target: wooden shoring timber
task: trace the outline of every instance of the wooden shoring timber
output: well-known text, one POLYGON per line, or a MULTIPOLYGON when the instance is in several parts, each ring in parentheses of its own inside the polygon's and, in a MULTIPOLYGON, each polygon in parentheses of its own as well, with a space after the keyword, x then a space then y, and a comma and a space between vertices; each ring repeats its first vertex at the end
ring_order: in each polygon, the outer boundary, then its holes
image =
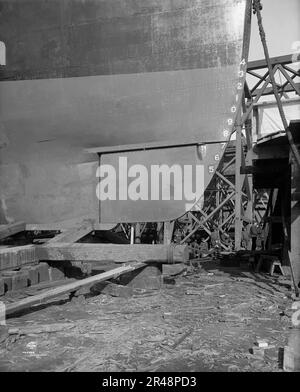
POLYGON ((26 226, 24 222, 16 222, 16 223, 5 225, 0 225, 0 240, 8 237, 23 231, 25 230, 26 226))
POLYGON ((182 246, 166 245, 132 244, 134 245, 122 244, 110 244, 62 243, 53 243, 44 245, 36 246, 37 257, 41 261, 83 261, 98 262, 109 261, 117 263, 121 263, 133 261, 144 262, 160 262, 164 263, 171 262, 186 262, 188 259, 188 248, 184 245, 182 246))
POLYGON ((238 113, 236 132, 236 150, 235 173, 235 250, 239 252, 241 245, 242 219, 242 190, 243 184, 241 175, 240 171, 242 164, 242 157, 243 153, 242 148, 242 137, 241 112, 238 113))
MULTIPOLYGON (((192 214, 190 214, 191 218, 198 224, 198 228, 201 228, 206 231, 206 232, 210 237, 211 235, 211 231, 206 228, 206 227, 201 225, 201 221, 200 221, 192 214)), ((218 229, 222 232, 220 233, 224 233, 223 229, 222 231, 222 226, 220 226, 222 225, 218 226, 218 229)), ((225 245, 221 243, 222 248, 226 250, 228 250, 228 249, 225 245)))
MULTIPOLYGON (((217 207, 208 215, 207 215, 205 219, 201 221, 201 227, 204 227, 204 224, 210 220, 218 211, 222 209, 224 205, 230 201, 235 195, 235 193, 234 191, 230 193, 227 198, 220 203, 218 207, 217 207)), ((180 244, 183 244, 188 239, 192 236, 193 236, 195 232, 199 229, 199 225, 195 225, 195 227, 185 238, 181 240, 180 244)))
MULTIPOLYGON (((273 69, 272 63, 272 59, 270 57, 265 33, 263 23, 261 12, 261 7, 260 0, 254 0, 253 5, 255 13, 257 17, 258 24, 260 36, 262 44, 264 51, 267 67, 269 71, 269 77, 274 91, 274 95, 276 99, 278 109, 281 119, 283 126, 285 130, 290 147, 298 166, 300 167, 300 154, 296 145, 295 144, 293 136, 289 127, 287 119, 284 111, 282 102, 278 90, 276 83, 275 76, 275 71, 276 65, 273 69)), ((281 64, 277 64, 277 67, 280 69, 281 64)), ((288 76, 287 80, 292 79, 288 76)), ((294 90, 299 94, 299 91, 294 90)))
MULTIPOLYGON (((296 295, 299 296, 300 292, 300 240, 299 242, 300 234, 300 168, 296 161, 294 155, 290 152, 291 172, 290 207, 291 215, 290 240, 289 253, 289 258, 292 274, 296 295)), ((300 149, 298 145, 298 149, 300 153, 300 149)))
MULTIPOLYGON (((273 57, 270 59, 270 61, 273 67, 274 66, 279 63, 285 65, 293 63, 293 54, 290 54, 288 55, 273 57)), ((268 65, 266 59, 261 59, 263 60, 257 60, 249 62, 247 67, 248 69, 248 71, 253 71, 258 70, 263 68, 267 68, 268 65)))
POLYGON ((74 243, 87 235, 94 230, 91 226, 87 226, 89 227, 75 228, 77 229, 71 229, 61 233, 47 241, 48 244, 53 243, 74 243))
MULTIPOLYGON (((257 89, 257 90, 253 92, 252 96, 255 97, 257 96, 255 95, 265 96, 270 95, 274 95, 274 92, 272 87, 268 87, 267 89, 266 87, 262 93, 261 89, 257 89)), ((289 82, 286 82, 280 87, 279 92, 281 94, 293 92, 295 91, 295 87, 291 86, 289 82)), ((300 83, 297 83, 296 81, 295 85, 298 90, 300 87, 300 83)), ((294 79, 294 77, 291 78, 294 79)))
POLYGON ((169 245, 171 244, 174 230, 174 221, 170 222, 164 222, 164 243, 165 245, 169 245))
MULTIPOLYGON (((271 76, 269 75, 267 79, 265 81, 262 87, 257 93, 253 92, 252 94, 254 99, 247 109, 247 111, 243 114, 241 122, 241 125, 243 125, 248 118, 250 114, 253 109, 253 107, 260 99, 264 94, 264 93, 267 88, 267 87, 271 82, 271 76)), ((274 74, 278 69, 278 65, 275 65, 274 69, 273 70, 274 74)))
POLYGON ((110 279, 132 271, 136 270, 145 266, 145 264, 141 263, 136 263, 129 265, 125 265, 103 273, 97 275, 60 286, 46 291, 36 295, 29 297, 8 305, 5 310, 6 316, 13 314, 22 310, 27 309, 34 305, 42 304, 51 299, 59 296, 65 294, 73 292, 87 285, 89 285, 110 279))
POLYGON ((293 79, 297 76, 299 77, 300 76, 299 74, 292 77, 291 77, 281 64, 280 66, 279 64, 279 69, 280 71, 286 79, 288 83, 292 86, 297 94, 300 95, 300 90, 297 85, 294 81, 293 79))
POLYGON ((36 263, 38 260, 35 249, 35 245, 28 245, 9 248, 11 247, 0 249, 0 271, 19 268, 25 265, 32 264, 36 263))

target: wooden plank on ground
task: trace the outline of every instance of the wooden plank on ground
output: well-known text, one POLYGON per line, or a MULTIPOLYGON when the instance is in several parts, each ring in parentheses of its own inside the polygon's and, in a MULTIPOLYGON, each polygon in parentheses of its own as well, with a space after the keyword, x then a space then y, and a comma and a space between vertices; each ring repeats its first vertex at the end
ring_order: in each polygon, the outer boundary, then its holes
POLYGON ((109 261, 117 263, 121 263, 133 261, 146 262, 184 262, 188 260, 188 248, 184 245, 172 246, 174 245, 159 245, 137 244, 132 245, 126 244, 96 244, 76 243, 72 244, 56 243, 41 245, 36 247, 37 256, 40 261, 89 261, 98 262, 109 261))
POLYGON ((19 268, 25 265, 32 264, 36 263, 38 260, 35 249, 35 245, 25 245, 27 246, 22 246, 7 248, 0 249, 0 271, 19 268))
POLYGON ((0 225, 0 239, 3 239, 18 233, 24 231, 26 227, 25 223, 23 222, 19 222, 15 223, 6 225, 0 225))
POLYGON ((8 305, 5 310, 6 316, 7 316, 25 309, 27 309, 34 305, 41 304, 51 299, 59 296, 65 294, 73 292, 87 285, 107 280, 138 269, 146 266, 142 263, 133 263, 131 264, 122 266, 110 271, 71 283, 51 289, 36 295, 29 297, 8 305))

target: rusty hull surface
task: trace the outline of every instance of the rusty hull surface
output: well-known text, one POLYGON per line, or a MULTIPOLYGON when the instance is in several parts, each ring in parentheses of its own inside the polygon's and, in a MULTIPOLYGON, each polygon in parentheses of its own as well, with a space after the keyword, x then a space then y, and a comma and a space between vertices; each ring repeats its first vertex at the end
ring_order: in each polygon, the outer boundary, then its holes
MULTIPOLYGON (((186 201, 155 201, 102 202, 99 213, 99 202, 96 196, 98 156, 84 152, 85 148, 149 142, 179 141, 217 144, 208 147, 206 158, 198 151, 199 147, 182 147, 180 151, 173 149, 158 150, 154 152, 126 153, 130 161, 142 163, 147 167, 159 161, 165 164, 204 164, 204 182, 206 187, 211 177, 209 166, 217 167, 216 155, 221 156, 228 137, 224 130, 230 133, 236 114, 231 109, 240 101, 244 79, 242 59, 247 61, 251 13, 251 2, 247 0, 79 0, 22 0, 10 1, 0 0, 0 38, 7 46, 7 65, 0 70, 0 224, 21 220, 29 224, 56 224, 60 227, 74 226, 87 219, 104 222, 163 221, 177 218, 187 210, 186 201)), ((105 155, 101 159, 107 163, 114 162, 115 156, 105 155)))

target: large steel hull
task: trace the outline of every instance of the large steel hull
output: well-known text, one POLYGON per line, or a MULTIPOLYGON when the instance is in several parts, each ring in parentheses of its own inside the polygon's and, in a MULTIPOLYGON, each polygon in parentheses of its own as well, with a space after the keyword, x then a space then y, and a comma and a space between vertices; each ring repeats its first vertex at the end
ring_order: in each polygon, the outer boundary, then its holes
MULTIPOLYGON (((56 223, 60 226, 68 226, 86 219, 99 220, 99 203, 96 197, 96 171, 99 158, 84 152, 84 148, 135 143, 170 141, 193 141, 201 143, 226 141, 236 114, 232 108, 238 105, 245 76, 240 74, 242 58, 247 59, 251 8, 248 0, 225 0, 219 1, 197 0, 160 1, 148 0, 67 0, 5 1, 0 2, 0 39, 7 45, 7 66, 1 69, 0 98, 0 223, 23 219, 30 224, 56 223)), ((101 216, 104 221, 150 221, 174 219, 185 212, 187 203, 183 202, 134 202, 104 204, 101 216)), ((181 148, 182 162, 197 164, 200 155, 192 154, 188 148, 181 148)), ((211 148, 211 157, 201 157, 200 161, 207 169, 217 152, 222 155, 221 144, 211 148)), ((152 165, 152 154, 144 154, 132 160, 152 165)), ((161 151, 162 156, 170 157, 163 163, 170 164, 178 160, 176 153, 161 151)), ((212 174, 205 170, 205 185, 209 182, 212 174)), ((115 157, 105 156, 106 163, 114 161, 115 157)))

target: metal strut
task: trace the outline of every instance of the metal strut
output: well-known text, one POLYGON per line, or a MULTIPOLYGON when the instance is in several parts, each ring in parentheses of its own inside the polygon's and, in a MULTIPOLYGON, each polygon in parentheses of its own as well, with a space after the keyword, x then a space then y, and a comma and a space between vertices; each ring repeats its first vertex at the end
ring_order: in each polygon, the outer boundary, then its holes
POLYGON ((296 146, 294 142, 292 134, 289 128, 288 124, 283 108, 282 102, 278 92, 278 88, 276 83, 274 74, 273 69, 270 58, 267 44, 265 31, 263 25, 261 13, 263 7, 260 0, 253 0, 253 11, 257 16, 259 31, 262 43, 267 64, 269 72, 270 81, 273 87, 273 91, 276 99, 278 108, 284 128, 285 129, 292 153, 294 154, 296 161, 300 168, 300 155, 296 146))

